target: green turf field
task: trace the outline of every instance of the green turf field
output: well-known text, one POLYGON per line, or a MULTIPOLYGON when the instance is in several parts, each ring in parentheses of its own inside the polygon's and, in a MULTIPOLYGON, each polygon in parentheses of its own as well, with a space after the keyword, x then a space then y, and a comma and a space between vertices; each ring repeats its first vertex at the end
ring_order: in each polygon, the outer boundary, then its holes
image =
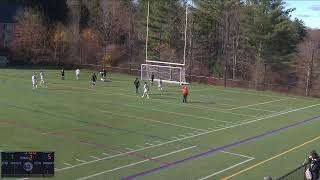
POLYGON ((109 74, 110 82, 98 82, 96 87, 91 87, 90 80, 91 72, 82 70, 80 80, 76 82, 73 71, 66 71, 66 80, 60 80, 60 71, 48 70, 45 73, 48 84, 46 88, 39 88, 33 92, 31 82, 31 76, 33 72, 39 74, 39 70, 32 70, 0 69, 0 90, 1 94, 0 103, 0 151, 54 151, 56 158, 56 169, 55 178, 60 180, 67 179, 116 179, 129 178, 158 180, 197 179, 229 179, 259 180, 268 175, 276 178, 301 165, 305 158, 312 149, 320 150, 320 120, 315 119, 310 122, 301 124, 249 141, 238 142, 253 137, 315 117, 320 115, 320 101, 316 99, 281 95, 275 93, 223 88, 196 84, 189 86, 190 94, 187 104, 181 104, 180 86, 170 86, 165 84, 163 93, 158 91, 156 85, 151 88, 150 99, 141 99, 141 95, 136 95, 133 85, 134 77, 117 74, 109 74))

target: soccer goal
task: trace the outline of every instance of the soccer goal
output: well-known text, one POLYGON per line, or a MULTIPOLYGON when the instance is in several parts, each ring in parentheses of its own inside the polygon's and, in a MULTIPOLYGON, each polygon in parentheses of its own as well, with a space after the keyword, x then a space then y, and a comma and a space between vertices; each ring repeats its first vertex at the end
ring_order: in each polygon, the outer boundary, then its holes
POLYGON ((144 80, 150 80, 152 75, 154 75, 156 81, 158 81, 160 78, 163 82, 170 83, 180 84, 184 84, 186 83, 185 76, 185 70, 184 66, 179 67, 175 66, 158 65, 152 64, 142 64, 141 67, 141 79, 144 80))
MULTIPOLYGON (((146 26, 145 59, 145 64, 141 64, 141 80, 150 80, 153 73, 155 81, 157 81, 160 79, 164 82, 168 83, 183 84, 187 84, 185 75, 186 59, 187 34, 188 20, 188 4, 185 4, 185 17, 184 28, 181 28, 181 34, 183 34, 183 38, 181 38, 182 43, 181 49, 183 49, 182 55, 170 60, 172 62, 167 62, 168 58, 162 56, 162 60, 159 55, 159 59, 153 59, 154 52, 151 51, 155 49, 160 49, 164 44, 161 43, 161 33, 162 29, 161 29, 164 25, 160 23, 160 35, 158 38, 160 41, 156 46, 154 41, 150 44, 156 47, 149 47, 149 38, 158 35, 158 31, 154 32, 149 30, 150 16, 150 4, 148 0, 147 9, 147 21, 146 26), (151 36, 149 33, 149 31, 153 33, 151 36), (151 53, 149 56, 149 50, 151 53)), ((157 17, 152 17, 153 21, 156 21, 153 19, 157 19, 157 17)))

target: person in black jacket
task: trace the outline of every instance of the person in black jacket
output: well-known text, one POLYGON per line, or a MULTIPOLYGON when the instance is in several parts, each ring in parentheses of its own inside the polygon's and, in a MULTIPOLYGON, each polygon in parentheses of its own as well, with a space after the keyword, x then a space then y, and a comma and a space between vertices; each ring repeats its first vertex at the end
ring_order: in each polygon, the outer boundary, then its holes
POLYGON ((134 82, 134 85, 136 89, 136 94, 140 93, 138 91, 140 84, 139 80, 138 79, 137 77, 134 82))
POLYGON ((312 151, 311 151, 310 155, 306 161, 305 160, 305 164, 310 164, 309 171, 310 171, 312 176, 312 180, 318 180, 319 176, 320 166, 320 160, 319 156, 315 150, 314 150, 312 151))

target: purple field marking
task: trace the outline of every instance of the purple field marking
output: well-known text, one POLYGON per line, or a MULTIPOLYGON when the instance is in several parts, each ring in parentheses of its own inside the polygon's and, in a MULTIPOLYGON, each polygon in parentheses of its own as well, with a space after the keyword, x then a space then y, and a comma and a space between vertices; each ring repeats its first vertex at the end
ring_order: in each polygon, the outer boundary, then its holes
POLYGON ((140 177, 149 175, 171 167, 173 167, 186 162, 189 161, 197 159, 206 157, 210 155, 210 156, 233 147, 237 147, 241 145, 246 144, 257 141, 266 137, 272 136, 284 131, 315 121, 320 120, 320 116, 317 116, 312 118, 292 124, 285 127, 284 127, 274 130, 243 140, 230 144, 221 147, 215 148, 203 153, 188 157, 184 159, 167 164, 145 171, 141 172, 137 174, 133 175, 123 178, 123 180, 131 180, 140 177))

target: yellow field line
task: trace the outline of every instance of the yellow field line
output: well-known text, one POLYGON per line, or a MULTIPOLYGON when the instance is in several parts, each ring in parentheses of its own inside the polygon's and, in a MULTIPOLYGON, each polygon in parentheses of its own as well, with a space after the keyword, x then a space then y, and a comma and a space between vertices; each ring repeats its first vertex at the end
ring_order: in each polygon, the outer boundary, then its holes
POLYGON ((288 153, 304 146, 310 143, 319 139, 320 139, 320 136, 317 137, 304 143, 290 149, 270 158, 260 162, 247 168, 236 173, 226 177, 222 178, 222 180, 227 180, 244 173, 245 172, 246 172, 256 167, 266 163, 272 160, 282 156, 288 153))

